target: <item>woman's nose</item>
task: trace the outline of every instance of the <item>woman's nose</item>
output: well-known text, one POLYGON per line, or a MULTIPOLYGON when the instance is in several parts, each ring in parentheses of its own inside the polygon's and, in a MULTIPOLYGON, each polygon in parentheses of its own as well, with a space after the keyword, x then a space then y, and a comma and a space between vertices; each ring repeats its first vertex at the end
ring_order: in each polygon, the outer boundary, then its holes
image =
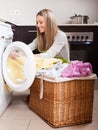
POLYGON ((38 22, 37 27, 40 27, 40 24, 38 22))

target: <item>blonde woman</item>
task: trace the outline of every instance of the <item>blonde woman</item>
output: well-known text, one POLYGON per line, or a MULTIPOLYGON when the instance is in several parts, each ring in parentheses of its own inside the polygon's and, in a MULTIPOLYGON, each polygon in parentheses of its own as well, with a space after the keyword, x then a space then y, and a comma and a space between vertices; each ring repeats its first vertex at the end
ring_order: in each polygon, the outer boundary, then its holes
POLYGON ((69 61, 70 60, 69 51, 69 47, 67 39, 66 34, 59 29, 56 23, 55 17, 54 16, 51 10, 47 9, 42 9, 44 10, 39 11, 36 16, 36 23, 37 33, 37 37, 28 45, 31 49, 32 51, 36 49, 38 49, 40 53, 35 55, 43 58, 52 58, 56 57, 60 58, 64 58, 69 61))

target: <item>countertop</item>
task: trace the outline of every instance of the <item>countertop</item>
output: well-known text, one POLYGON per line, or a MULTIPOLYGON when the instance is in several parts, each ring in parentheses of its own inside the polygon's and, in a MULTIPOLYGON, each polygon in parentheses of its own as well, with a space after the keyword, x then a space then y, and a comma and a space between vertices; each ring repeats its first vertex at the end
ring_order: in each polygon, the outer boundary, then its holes
MULTIPOLYGON (((58 24, 58 26, 98 26, 98 23, 94 24, 58 24)), ((18 26, 37 26, 35 25, 15 25, 18 26)))
POLYGON ((57 24, 60 26, 98 26, 98 24, 57 24))

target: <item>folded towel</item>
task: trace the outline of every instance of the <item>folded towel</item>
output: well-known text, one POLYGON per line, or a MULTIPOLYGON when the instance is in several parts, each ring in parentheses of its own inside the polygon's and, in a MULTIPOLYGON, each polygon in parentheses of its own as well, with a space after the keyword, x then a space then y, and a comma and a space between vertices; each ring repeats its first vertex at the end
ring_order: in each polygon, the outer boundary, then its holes
POLYGON ((36 62, 36 71, 38 71, 42 69, 50 68, 59 63, 59 62, 63 62, 62 61, 61 59, 53 58, 45 58, 37 57, 35 58, 36 62))

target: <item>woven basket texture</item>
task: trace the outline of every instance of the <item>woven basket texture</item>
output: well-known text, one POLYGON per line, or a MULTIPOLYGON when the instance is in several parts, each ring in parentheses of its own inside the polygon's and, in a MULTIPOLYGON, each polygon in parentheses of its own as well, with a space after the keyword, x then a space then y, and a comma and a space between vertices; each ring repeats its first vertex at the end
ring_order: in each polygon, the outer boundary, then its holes
POLYGON ((30 96, 29 105, 30 109, 38 115, 43 119, 51 126, 57 128, 55 127, 68 126, 80 124, 93 122, 92 121, 93 108, 94 90, 94 84, 95 80, 76 80, 61 82, 52 82, 44 80, 43 83, 43 98, 41 99, 39 98, 40 92, 40 83, 41 79, 39 78, 35 78, 35 80, 33 84, 30 88, 30 96))

